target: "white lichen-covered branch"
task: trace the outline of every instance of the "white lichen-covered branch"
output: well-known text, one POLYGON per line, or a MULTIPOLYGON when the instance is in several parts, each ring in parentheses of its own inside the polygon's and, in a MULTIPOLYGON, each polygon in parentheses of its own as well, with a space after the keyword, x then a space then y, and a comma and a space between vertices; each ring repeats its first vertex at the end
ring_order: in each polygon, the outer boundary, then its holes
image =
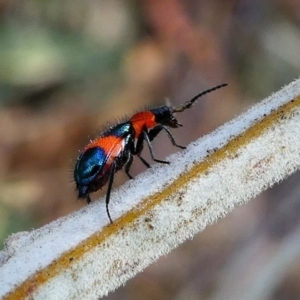
POLYGON ((228 213, 235 207, 246 202, 267 188, 280 181, 297 170, 300 165, 300 80, 297 80, 253 107, 247 112, 208 135, 189 145, 187 149, 168 158, 172 163, 168 166, 157 164, 111 194, 110 213, 115 223, 110 226, 102 199, 68 216, 34 231, 13 235, 7 240, 4 251, 0 252, 0 297, 7 299, 21 299, 25 298, 44 299, 97 299, 115 289, 153 262, 228 213))

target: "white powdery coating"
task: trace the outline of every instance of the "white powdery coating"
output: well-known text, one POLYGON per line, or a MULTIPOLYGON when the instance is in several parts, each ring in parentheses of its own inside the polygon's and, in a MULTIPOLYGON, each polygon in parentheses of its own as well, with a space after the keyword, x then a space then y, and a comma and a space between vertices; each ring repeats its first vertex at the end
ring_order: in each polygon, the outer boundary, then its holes
MULTIPOLYGON (((279 181, 296 170, 300 164, 300 142, 298 136, 300 124, 299 115, 296 111, 287 119, 283 120, 244 147, 237 156, 223 160, 210 169, 208 173, 192 180, 182 191, 177 191, 161 204, 156 206, 144 216, 134 221, 133 225, 124 228, 105 240, 105 245, 101 244, 88 253, 78 261, 71 264, 69 269, 50 280, 33 294, 36 299, 70 299, 74 298, 95 299, 115 289, 155 260, 198 232, 230 211, 237 205, 250 199, 272 184, 279 181)), ((34 231, 12 236, 8 241, 6 249, 1 253, 0 280, 0 298, 37 271, 47 266, 64 252, 72 248, 107 224, 104 201, 100 201, 84 208, 75 213, 34 231)), ((135 179, 130 181, 111 195, 110 212, 114 220, 137 205, 140 200, 161 190, 206 156, 208 150, 219 148, 267 114, 300 94, 300 81, 297 80, 251 109, 245 114, 223 126, 210 135, 206 136, 189 146, 187 150, 168 157, 172 164, 168 166, 156 165, 135 179)))

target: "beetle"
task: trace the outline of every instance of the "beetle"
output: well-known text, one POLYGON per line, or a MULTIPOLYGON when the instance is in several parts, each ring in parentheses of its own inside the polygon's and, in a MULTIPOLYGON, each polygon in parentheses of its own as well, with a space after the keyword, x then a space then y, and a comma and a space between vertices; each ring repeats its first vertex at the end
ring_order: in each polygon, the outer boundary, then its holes
POLYGON ((168 127, 173 128, 177 128, 183 125, 175 118, 174 114, 190 108, 195 102, 199 98, 211 92, 228 85, 224 83, 201 92, 188 101, 176 108, 166 105, 136 113, 127 121, 114 125, 103 132, 96 138, 86 145, 78 157, 74 169, 74 178, 79 199, 86 199, 87 203, 91 203, 90 194, 100 189, 108 183, 106 198, 106 210, 110 223, 113 223, 108 206, 115 173, 123 168, 129 178, 133 179, 129 172, 133 161, 133 156, 136 155, 148 169, 150 165, 141 155, 143 149, 144 143, 148 146, 152 160, 159 163, 168 164, 171 162, 157 159, 154 154, 151 142, 162 131, 166 132, 172 144, 177 148, 185 149, 185 147, 177 144, 168 127))

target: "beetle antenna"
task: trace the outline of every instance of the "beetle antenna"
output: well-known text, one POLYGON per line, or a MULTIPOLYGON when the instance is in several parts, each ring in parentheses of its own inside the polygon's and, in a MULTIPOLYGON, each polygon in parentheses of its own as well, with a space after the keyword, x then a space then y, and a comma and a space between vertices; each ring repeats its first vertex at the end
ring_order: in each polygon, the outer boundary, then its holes
POLYGON ((229 84, 225 83, 220 85, 219 85, 201 92, 195 96, 190 100, 186 102, 180 106, 174 109, 173 112, 181 112, 191 107, 197 99, 211 92, 226 86, 229 84))

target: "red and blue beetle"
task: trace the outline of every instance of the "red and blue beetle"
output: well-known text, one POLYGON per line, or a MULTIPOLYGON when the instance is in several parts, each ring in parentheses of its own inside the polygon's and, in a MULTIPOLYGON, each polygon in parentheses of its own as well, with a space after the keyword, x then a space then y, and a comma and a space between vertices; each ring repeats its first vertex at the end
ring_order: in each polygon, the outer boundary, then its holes
POLYGON ((156 159, 153 150, 151 142, 162 130, 166 132, 172 144, 178 148, 185 149, 185 147, 177 144, 172 135, 168 127, 175 128, 182 126, 175 117, 174 114, 190 108, 197 99, 206 94, 226 86, 228 84, 221 84, 200 93, 188 101, 176 108, 167 106, 163 106, 136 113, 127 121, 110 127, 87 145, 85 147, 77 159, 74 172, 74 178, 78 194, 78 198, 86 199, 89 204, 91 202, 90 193, 94 192, 101 188, 108 182, 108 187, 106 197, 106 209, 109 220, 113 223, 108 206, 115 173, 124 167, 125 172, 130 179, 134 178, 129 173, 131 165, 133 161, 133 156, 136 155, 148 169, 151 166, 141 155, 145 141, 149 149, 153 161, 169 165, 169 161, 160 160, 156 159))

